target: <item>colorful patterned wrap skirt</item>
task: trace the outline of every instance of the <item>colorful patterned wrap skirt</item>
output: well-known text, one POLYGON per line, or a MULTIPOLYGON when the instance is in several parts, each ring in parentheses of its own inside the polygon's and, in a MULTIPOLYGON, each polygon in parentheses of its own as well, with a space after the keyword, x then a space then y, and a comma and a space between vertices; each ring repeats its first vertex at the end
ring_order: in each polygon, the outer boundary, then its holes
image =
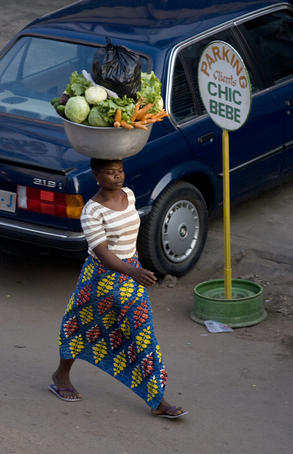
MULTIPOLYGON (((128 276, 103 267, 98 259, 89 256, 84 263, 76 288, 69 301, 62 322, 60 334, 60 357, 66 359, 81 358, 97 366, 120 381, 127 386, 143 399, 153 409, 158 407, 162 399, 167 378, 167 373, 163 363, 159 345, 154 334, 151 305, 145 288, 128 276)), ((122 260, 136 267, 141 266, 136 255, 131 258, 122 260)))

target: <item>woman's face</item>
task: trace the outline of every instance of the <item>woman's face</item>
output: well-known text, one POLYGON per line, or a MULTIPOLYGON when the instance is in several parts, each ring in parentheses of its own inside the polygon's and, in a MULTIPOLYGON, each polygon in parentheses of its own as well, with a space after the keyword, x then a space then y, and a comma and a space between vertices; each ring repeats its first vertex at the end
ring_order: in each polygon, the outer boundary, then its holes
POLYGON ((116 190, 122 188, 125 180, 125 176, 123 168, 123 164, 122 161, 114 161, 110 162, 97 171, 94 171, 94 174, 98 183, 101 188, 109 190, 116 190))

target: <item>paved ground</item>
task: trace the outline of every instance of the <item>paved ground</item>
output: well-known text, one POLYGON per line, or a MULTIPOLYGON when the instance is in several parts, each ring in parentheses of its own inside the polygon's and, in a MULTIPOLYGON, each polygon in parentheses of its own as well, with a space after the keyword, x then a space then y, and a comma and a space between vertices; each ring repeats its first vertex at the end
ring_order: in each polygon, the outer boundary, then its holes
POLYGON ((66 0, 52 0, 48 1, 44 0, 14 0, 8 1, 0 0, 0 7, 0 48, 1 48, 19 31, 29 22, 30 22, 36 18, 56 9, 69 5, 74 2, 66 0))
MULTIPOLYGON (((281 305, 280 301, 292 302, 292 250, 282 247, 278 229, 283 233, 280 219, 274 234, 268 235, 271 211, 282 220, 286 201, 290 201, 293 187, 292 183, 233 210, 233 276, 257 279, 264 284, 266 304, 269 311, 268 319, 255 327, 236 329, 230 334, 209 334, 205 328, 193 322, 189 316, 193 303, 192 287, 203 280, 222 277, 222 240, 220 219, 213 221, 205 253, 194 270, 171 287, 166 281, 150 291, 157 334, 169 373, 167 395, 171 400, 189 409, 190 413, 184 420, 172 421, 155 419, 137 397, 117 382, 89 364, 79 361, 73 371, 73 382, 84 396, 82 402, 71 404, 62 402, 46 391, 50 375, 57 363, 57 334, 64 307, 79 272, 81 263, 68 260, 29 255, 25 259, 3 253, 0 260, 0 286, 1 318, 5 323, 0 333, 2 364, 0 376, 1 386, 1 405, 0 436, 1 454, 40 454, 94 452, 98 454, 198 453, 203 454, 291 454, 293 441, 292 426, 292 386, 293 358, 292 313, 289 305, 281 305)), ((283 221, 290 223, 288 212, 283 221)))
MULTIPOLYGON (((172 401, 189 409, 190 413, 185 419, 174 421, 153 418, 140 399, 104 373, 84 362, 77 363, 73 371, 72 381, 85 397, 81 402, 70 404, 58 400, 46 390, 58 358, 57 345, 58 329, 63 310, 80 270, 81 262, 61 258, 34 255, 28 252, 12 255, 7 253, 6 245, 2 242, 0 261, 0 314, 2 322, 0 333, 1 353, 0 438, 1 454, 77 454, 81 453, 112 454, 186 453, 192 454, 291 454, 293 441, 292 423, 293 323, 293 256, 292 235, 293 183, 288 183, 239 206, 232 210, 232 242, 233 276, 257 281, 263 285, 265 305, 268 312, 267 320, 253 327, 237 329, 228 334, 211 334, 190 319, 194 285, 205 280, 223 277, 223 235, 221 218, 211 221, 207 244, 202 257, 191 273, 175 282, 166 280, 150 291, 157 334, 169 373, 167 396, 172 401)), ((2 45, 13 34, 11 24, 15 31, 35 16, 48 10, 48 2, 41 0, 32 2, 11 0, 3 8, 0 4, 0 24, 2 45)), ((49 9, 69 3, 56 0, 50 2, 49 9)))

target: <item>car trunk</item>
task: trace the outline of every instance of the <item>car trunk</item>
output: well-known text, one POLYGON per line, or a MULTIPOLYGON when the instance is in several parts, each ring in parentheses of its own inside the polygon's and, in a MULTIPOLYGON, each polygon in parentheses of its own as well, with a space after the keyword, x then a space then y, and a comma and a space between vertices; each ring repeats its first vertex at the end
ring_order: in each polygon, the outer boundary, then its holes
MULTIPOLYGON (((58 197, 63 197, 63 193, 73 195, 81 192, 81 186, 79 182, 79 176, 88 172, 89 159, 77 153, 70 147, 61 124, 51 124, 44 122, 17 118, 17 124, 13 116, 1 115, 0 136, 0 216, 66 229, 80 230, 80 224, 78 219, 69 219, 63 216, 56 216, 54 212, 34 212, 28 209, 19 208, 17 193, 18 187, 32 188, 36 191, 43 191, 43 196, 48 198, 49 193, 59 193, 58 197)), ((87 198, 85 192, 82 197, 87 198)))

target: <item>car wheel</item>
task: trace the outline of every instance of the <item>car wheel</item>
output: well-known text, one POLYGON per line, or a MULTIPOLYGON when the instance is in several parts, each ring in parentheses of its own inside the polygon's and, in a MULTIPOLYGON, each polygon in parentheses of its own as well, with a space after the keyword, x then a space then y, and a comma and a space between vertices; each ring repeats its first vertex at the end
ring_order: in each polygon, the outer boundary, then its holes
POLYGON ((205 243, 208 229, 208 214, 205 201, 201 193, 192 184, 184 182, 177 182, 166 189, 159 197, 155 203, 146 221, 141 226, 139 235, 138 244, 139 256, 143 266, 153 271, 159 275, 171 274, 177 276, 183 275, 190 270, 199 258, 205 243))

